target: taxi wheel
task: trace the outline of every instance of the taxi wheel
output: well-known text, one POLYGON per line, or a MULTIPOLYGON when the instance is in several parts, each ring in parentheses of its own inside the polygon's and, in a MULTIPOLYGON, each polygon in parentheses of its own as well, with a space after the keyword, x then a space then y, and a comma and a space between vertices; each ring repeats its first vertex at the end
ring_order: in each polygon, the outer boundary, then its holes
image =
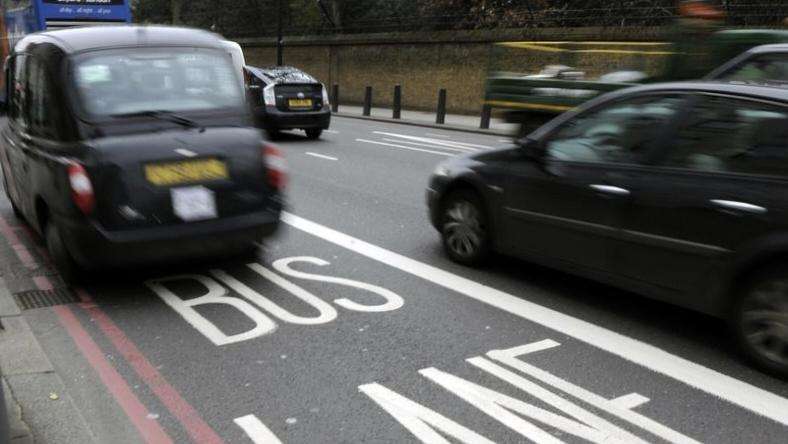
POLYGON ((310 129, 306 129, 305 131, 308 139, 314 140, 319 139, 322 134, 323 130, 319 128, 312 128, 310 129))
POLYGON ((733 311, 732 324, 735 339, 746 358, 763 370, 782 378, 788 378, 788 264, 767 269, 753 276, 740 294, 733 311))
POLYGON ((266 130, 269 140, 274 141, 280 139, 281 135, 281 131, 278 129, 274 128, 270 128, 266 130))
POLYGON ((69 252, 63 239, 61 230, 53 223, 46 225, 46 241, 47 247, 57 270, 65 282, 70 284, 79 282, 83 276, 82 271, 69 252))
POLYGON ((456 262, 466 265, 476 265, 484 261, 490 253, 490 248, 487 217, 480 197, 474 192, 470 190, 458 190, 450 194, 446 199, 442 208, 441 223, 441 231, 444 248, 450 258, 456 262))

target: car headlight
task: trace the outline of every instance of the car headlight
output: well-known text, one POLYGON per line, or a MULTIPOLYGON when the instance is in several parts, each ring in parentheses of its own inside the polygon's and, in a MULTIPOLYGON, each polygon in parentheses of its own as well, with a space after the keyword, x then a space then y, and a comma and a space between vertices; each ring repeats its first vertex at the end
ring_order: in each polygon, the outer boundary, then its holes
POLYGON ((330 104, 330 100, 327 88, 325 85, 322 85, 322 94, 323 102, 324 106, 329 106, 330 104))
POLYGON ((276 98, 274 90, 274 84, 271 85, 267 86, 263 89, 263 98, 265 105, 270 106, 276 106, 276 98))
POLYGON ((448 176, 449 174, 449 168, 443 164, 439 164, 433 172, 433 175, 438 176, 448 176))

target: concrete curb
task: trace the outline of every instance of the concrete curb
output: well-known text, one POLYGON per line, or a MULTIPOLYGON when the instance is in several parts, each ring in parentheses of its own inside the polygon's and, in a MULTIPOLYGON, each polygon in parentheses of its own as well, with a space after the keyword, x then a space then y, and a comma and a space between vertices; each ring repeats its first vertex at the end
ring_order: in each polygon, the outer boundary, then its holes
POLYGON ((332 116, 386 123, 390 123, 421 127, 425 128, 438 129, 494 136, 509 137, 513 137, 512 133, 506 131, 492 130, 488 130, 463 126, 443 124, 444 125, 405 119, 396 119, 372 116, 361 116, 361 115, 338 112, 332 114, 332 116))
POLYGON ((87 422, 66 391, 64 383, 56 371, 15 302, 12 295, 6 286, 4 279, 0 278, 0 338, 0 370, 4 399, 0 399, 5 404, 11 444, 33 444, 38 434, 34 426, 37 421, 39 426, 52 423, 50 414, 68 418, 70 422, 69 436, 79 436, 82 442, 95 442, 92 432, 87 422), (48 389, 57 394, 56 398, 47 398, 48 389), (40 408, 30 408, 36 404, 40 408))

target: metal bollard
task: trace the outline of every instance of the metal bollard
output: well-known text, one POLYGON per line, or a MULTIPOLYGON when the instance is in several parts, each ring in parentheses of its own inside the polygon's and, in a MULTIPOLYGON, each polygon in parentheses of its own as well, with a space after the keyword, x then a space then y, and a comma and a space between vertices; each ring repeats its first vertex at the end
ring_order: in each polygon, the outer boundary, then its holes
POLYGON ((368 85, 365 89, 364 103, 363 108, 363 116, 371 116, 372 98, 372 87, 368 85))
POLYGON ((331 100, 332 112, 337 113, 339 109, 339 86, 338 84, 334 84, 332 90, 332 98, 331 100))
POLYGON ((481 129, 489 129, 490 127, 491 115, 492 107, 488 105, 484 105, 482 109, 481 119, 480 126, 481 129))
POLYGON ((402 96, 401 85, 397 85, 394 87, 393 104, 393 116, 392 114, 393 119, 400 119, 401 117, 402 96))
POLYGON ((438 124, 445 124, 446 107, 447 95, 446 89, 440 89, 439 94, 437 111, 436 122, 438 124))

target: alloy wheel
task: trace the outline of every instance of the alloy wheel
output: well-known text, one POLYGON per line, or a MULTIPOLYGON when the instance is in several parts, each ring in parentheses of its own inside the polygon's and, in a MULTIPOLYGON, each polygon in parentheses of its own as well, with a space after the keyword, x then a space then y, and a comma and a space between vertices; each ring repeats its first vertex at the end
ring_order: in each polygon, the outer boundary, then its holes
POLYGON ((747 346, 755 353, 766 360, 784 368, 788 368, 788 280, 770 280, 754 288, 741 307, 741 331, 747 346))
POLYGON ((464 258, 469 258, 477 255, 483 247, 484 237, 485 235, 480 213, 477 207, 471 202, 464 200, 458 200, 449 205, 445 213, 444 232, 447 246, 457 255, 464 258))

